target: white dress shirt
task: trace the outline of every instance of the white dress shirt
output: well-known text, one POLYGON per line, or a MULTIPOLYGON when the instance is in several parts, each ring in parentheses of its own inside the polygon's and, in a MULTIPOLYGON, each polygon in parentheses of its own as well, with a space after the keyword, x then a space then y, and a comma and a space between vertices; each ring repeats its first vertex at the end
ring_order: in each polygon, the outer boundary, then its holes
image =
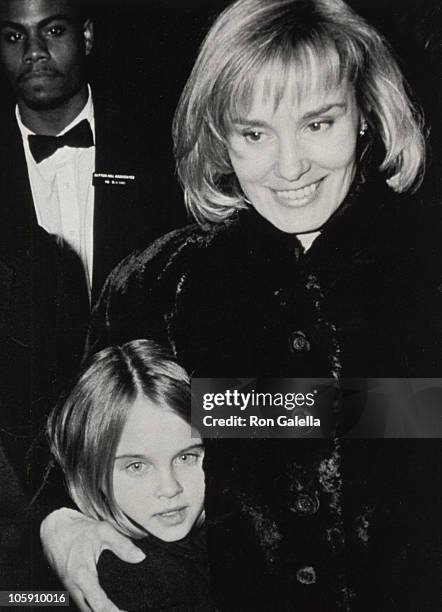
MULTIPOLYGON (((93 253, 94 188, 92 182, 93 173, 95 169, 95 145, 88 148, 63 147, 58 149, 49 157, 38 163, 31 154, 28 142, 28 136, 35 133, 23 125, 18 108, 16 106, 16 117, 22 137, 36 215, 38 224, 49 233, 62 237, 79 256, 83 264, 90 296, 92 280, 93 253)), ((94 111, 90 88, 89 87, 87 103, 79 114, 58 136, 63 134, 85 119, 89 121, 95 142, 95 132, 94 111)))

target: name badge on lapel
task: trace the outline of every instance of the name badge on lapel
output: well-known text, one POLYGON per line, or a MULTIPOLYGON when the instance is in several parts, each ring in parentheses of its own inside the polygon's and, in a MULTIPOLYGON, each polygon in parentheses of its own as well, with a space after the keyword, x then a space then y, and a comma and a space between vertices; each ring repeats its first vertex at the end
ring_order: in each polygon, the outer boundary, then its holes
POLYGON ((135 175, 127 174, 117 174, 105 172, 93 172, 93 180, 92 182, 94 186, 103 185, 124 186, 134 184, 136 179, 135 175))

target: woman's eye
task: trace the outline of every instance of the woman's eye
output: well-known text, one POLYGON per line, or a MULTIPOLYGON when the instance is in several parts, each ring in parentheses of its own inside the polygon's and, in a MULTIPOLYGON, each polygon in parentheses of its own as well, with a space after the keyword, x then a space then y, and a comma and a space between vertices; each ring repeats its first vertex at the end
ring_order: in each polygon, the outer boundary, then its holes
POLYGON ((260 142, 263 138, 263 133, 259 131, 253 130, 244 132, 243 133, 244 138, 249 142, 255 143, 260 142))
POLYGON ((312 122, 307 126, 309 131, 312 132, 322 132, 327 130, 333 125, 333 121, 331 120, 323 120, 321 121, 316 121, 312 122))

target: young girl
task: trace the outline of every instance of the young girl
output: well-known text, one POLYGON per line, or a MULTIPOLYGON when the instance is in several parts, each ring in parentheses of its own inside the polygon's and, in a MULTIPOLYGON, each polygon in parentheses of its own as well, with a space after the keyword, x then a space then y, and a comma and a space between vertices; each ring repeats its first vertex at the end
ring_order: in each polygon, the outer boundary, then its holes
POLYGON ((53 453, 64 472, 70 495, 82 512, 92 518, 109 522, 124 534, 133 538, 146 555, 145 560, 136 565, 125 563, 109 551, 104 551, 97 565, 100 581, 109 598, 120 608, 126 610, 209 610, 207 569, 204 535, 200 527, 203 519, 204 484, 202 439, 190 424, 190 389, 188 376, 156 343, 146 340, 135 340, 120 346, 107 348, 94 355, 84 367, 68 397, 53 412, 49 420, 48 429, 53 453))

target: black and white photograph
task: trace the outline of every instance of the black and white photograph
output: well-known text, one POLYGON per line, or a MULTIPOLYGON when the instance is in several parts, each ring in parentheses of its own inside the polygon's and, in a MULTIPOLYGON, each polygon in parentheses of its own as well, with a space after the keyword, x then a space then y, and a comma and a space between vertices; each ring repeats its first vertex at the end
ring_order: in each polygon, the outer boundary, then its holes
POLYGON ((69 610, 83 612, 442 612, 442 4, 435 0, 0 0, 0 415, 0 608, 69 610))

